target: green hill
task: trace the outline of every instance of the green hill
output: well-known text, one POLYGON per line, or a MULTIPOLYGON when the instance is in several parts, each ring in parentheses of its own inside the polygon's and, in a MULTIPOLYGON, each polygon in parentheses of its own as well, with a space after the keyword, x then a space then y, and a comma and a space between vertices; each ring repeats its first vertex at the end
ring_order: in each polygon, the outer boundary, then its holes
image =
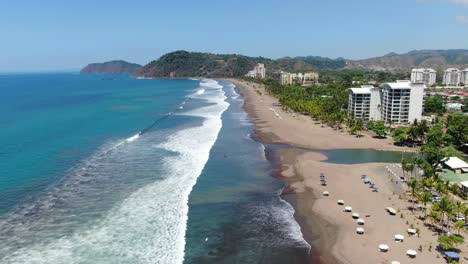
POLYGON ((254 67, 256 63, 264 63, 267 69, 267 75, 279 70, 290 71, 307 71, 316 70, 316 67, 301 60, 288 58, 275 60, 259 57, 251 57, 234 54, 227 55, 184 51, 176 51, 164 55, 141 68, 136 74, 139 77, 151 77, 155 78, 160 77, 206 77, 210 78, 237 77, 245 75, 250 70, 254 67))
POLYGON ((122 73, 129 73, 133 74, 143 66, 134 63, 130 63, 122 60, 112 60, 114 61, 110 61, 102 63, 93 63, 89 64, 80 71, 81 74, 95 74, 110 73, 108 74, 115 73, 119 74, 122 73))

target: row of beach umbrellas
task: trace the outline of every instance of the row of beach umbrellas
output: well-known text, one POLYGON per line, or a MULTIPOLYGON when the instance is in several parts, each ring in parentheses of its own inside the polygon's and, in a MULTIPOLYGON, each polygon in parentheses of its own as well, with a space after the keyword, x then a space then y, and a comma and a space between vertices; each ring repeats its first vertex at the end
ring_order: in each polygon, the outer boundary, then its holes
MULTIPOLYGON (((369 184, 373 191, 377 191, 377 187, 372 183, 371 179, 366 176, 367 175, 362 175, 361 179, 362 179, 365 184, 369 184)), ((364 225, 366 220, 361 219, 358 213, 352 213, 352 218, 357 219, 356 223, 359 225, 364 225)), ((381 252, 386 252, 391 248, 386 244, 380 244, 378 247, 381 252)), ((402 234, 395 234, 394 238, 396 242, 403 242, 405 238, 402 234)), ((416 257, 417 253, 415 250, 410 249, 405 252, 410 257, 416 257)), ((356 227, 356 234, 364 234, 365 232, 364 227, 356 227)), ((395 215, 397 212, 396 210, 390 207, 385 208, 391 215, 395 215)), ((352 212, 353 208, 350 206, 344 206, 344 212, 352 212)), ((408 229, 409 235, 416 234, 416 230, 412 229, 408 229)), ((343 205, 345 204, 344 200, 337 200, 337 205, 343 205)), ((392 261, 391 264, 398 264, 401 262, 396 261, 392 261)), ((323 173, 320 177, 322 178, 323 173)))

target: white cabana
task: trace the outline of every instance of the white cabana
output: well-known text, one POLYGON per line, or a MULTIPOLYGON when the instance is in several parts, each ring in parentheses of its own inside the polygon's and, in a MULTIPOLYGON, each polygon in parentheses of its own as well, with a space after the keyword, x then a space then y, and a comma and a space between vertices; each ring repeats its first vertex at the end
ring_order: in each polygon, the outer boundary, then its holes
POLYGON ((403 242, 405 238, 404 237, 404 236, 400 234, 397 234, 394 236, 395 240, 395 241, 399 242, 403 242))
POLYGON ((325 196, 329 196, 329 192, 328 191, 324 191, 323 194, 325 196))
POLYGON ((339 200, 337 201, 338 205, 344 205, 344 201, 343 200, 339 200))
POLYGON ((356 223, 359 225, 364 225, 365 224, 365 220, 360 218, 359 218, 356 223))
POLYGON ((406 254, 411 257, 416 257, 417 253, 415 250, 410 250, 412 249, 408 250, 407 249, 406 254))
POLYGON ((389 250, 389 246, 385 244, 380 244, 379 247, 380 251, 385 252, 387 252, 389 250))
POLYGON ((357 213, 353 213, 352 216, 352 218, 357 219, 359 218, 359 214, 357 213))
POLYGON ((357 228, 356 229, 356 233, 359 234, 364 234, 364 228, 359 228, 361 227, 357 228))
POLYGON ((345 208, 345 212, 352 212, 352 207, 350 206, 346 206, 345 208))
POLYGON ((417 231, 414 229, 409 229, 408 228, 407 233, 413 235, 417 234, 417 231))
POLYGON ((391 264, 402 264, 398 261, 392 261, 391 264))

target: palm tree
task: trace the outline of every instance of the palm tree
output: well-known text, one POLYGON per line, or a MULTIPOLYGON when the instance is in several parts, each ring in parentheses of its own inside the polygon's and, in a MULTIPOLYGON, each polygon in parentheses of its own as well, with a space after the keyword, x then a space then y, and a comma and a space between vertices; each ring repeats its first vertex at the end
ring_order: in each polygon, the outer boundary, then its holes
POLYGON ((422 185, 427 188, 430 189, 431 189, 434 183, 433 179, 429 177, 424 177, 422 180, 422 185))
POLYGON ((401 162, 401 166, 403 173, 404 178, 406 179, 406 171, 407 165, 409 162, 406 158, 402 157, 401 162))
POLYGON ((460 231, 463 231, 465 228, 465 222, 463 221, 457 221, 454 226, 454 228, 457 232, 458 235, 460 235, 460 231))
POLYGON ((454 208, 456 215, 457 216, 461 215, 462 211, 463 213, 463 208, 464 206, 462 202, 458 200, 454 203, 454 208))
POLYGON ((437 181, 435 184, 435 188, 439 195, 441 195, 445 193, 446 191, 446 187, 444 183, 440 181, 437 181))
POLYGON ((419 189, 420 184, 418 180, 414 179, 412 179, 408 182, 408 186, 411 188, 412 204, 412 212, 414 212, 414 199, 417 195, 417 193, 419 189))
POLYGON ((420 123, 416 125, 418 137, 421 141, 423 145, 424 144, 426 139, 426 134, 429 130, 429 128, 428 121, 427 121, 423 119, 420 123))
POLYGON ((429 215, 428 216, 431 221, 431 225, 433 225, 439 221, 440 221, 441 215, 441 213, 436 209, 438 208, 433 207, 429 213, 429 215))
POLYGON ((447 197, 443 197, 439 202, 435 204, 435 206, 440 212, 442 217, 441 218, 442 227, 444 227, 445 220, 445 216, 448 216, 452 214, 454 209, 454 205, 452 201, 448 198, 447 197))
POLYGON ((420 196, 419 198, 420 200, 423 204, 425 209, 425 219, 427 216, 427 204, 431 201, 432 197, 432 194, 430 192, 426 191, 421 195, 420 196))

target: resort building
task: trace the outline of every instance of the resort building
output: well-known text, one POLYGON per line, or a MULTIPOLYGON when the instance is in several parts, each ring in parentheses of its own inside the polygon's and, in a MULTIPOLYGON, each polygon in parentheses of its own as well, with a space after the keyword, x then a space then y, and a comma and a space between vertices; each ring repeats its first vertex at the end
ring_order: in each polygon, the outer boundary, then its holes
POLYGON ((369 85, 364 85, 359 88, 349 88, 349 95, 348 114, 356 118, 362 118, 365 120, 380 120, 380 88, 369 85))
POLYGON ((245 76, 253 78, 265 79, 266 75, 266 70, 265 65, 261 63, 257 63, 254 68, 254 69, 249 71, 245 76))
POLYGON ((412 69, 411 74, 411 81, 414 82, 422 82, 426 84, 427 86, 431 86, 435 84, 436 82, 436 70, 428 68, 428 69, 421 68, 419 69, 412 69))
POLYGON ((449 157, 442 160, 443 162, 444 167, 445 167, 451 170, 456 173, 460 174, 464 173, 468 173, 468 163, 457 157, 449 157))
POLYGON ((459 86, 461 81, 462 73, 463 72, 458 69, 454 68, 449 68, 444 71, 443 82, 446 86, 459 86))
POLYGON ((311 85, 317 82, 318 82, 319 74, 315 72, 299 73, 292 73, 281 71, 280 74, 280 83, 284 85, 289 85, 294 84, 305 85, 303 86, 311 85))
POLYGON ((468 86, 468 68, 466 68, 462 70, 461 73, 461 83, 465 85, 466 86, 468 86))
POLYGON ((399 81, 392 83, 384 83, 381 92, 381 118, 386 122, 397 124, 405 124, 422 119, 424 89, 427 87, 424 83, 413 83, 410 81, 405 80, 403 81, 399 81))
POLYGON ((380 88, 368 85, 362 86, 359 88, 349 88, 349 97, 348 114, 356 118, 362 118, 366 120, 382 120, 396 124, 405 124, 422 119, 423 101, 424 90, 426 87, 424 83, 415 83, 408 81, 398 81, 394 83, 386 83, 380 88))

